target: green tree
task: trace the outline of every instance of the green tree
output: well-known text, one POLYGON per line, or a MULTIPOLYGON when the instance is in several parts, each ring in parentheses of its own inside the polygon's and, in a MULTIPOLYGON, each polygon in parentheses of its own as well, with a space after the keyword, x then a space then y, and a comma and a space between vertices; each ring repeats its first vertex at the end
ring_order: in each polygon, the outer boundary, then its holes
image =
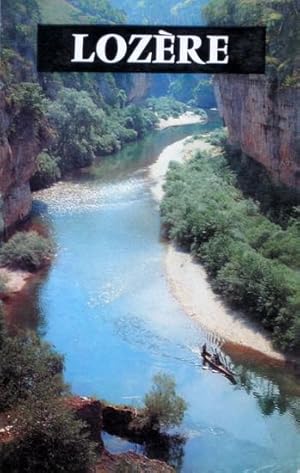
POLYGON ((0 249, 0 264, 6 266, 32 271, 38 270, 46 264, 53 255, 53 246, 49 239, 41 236, 37 232, 31 231, 29 232, 18 232, 5 243, 4 243, 0 249))
POLYGON ((157 373, 153 378, 153 385, 149 393, 145 395, 144 401, 145 407, 145 415, 149 423, 152 428, 168 428, 177 426, 182 422, 187 405, 183 398, 176 394, 176 383, 172 376, 162 373, 157 373))
POLYGON ((57 131, 57 139, 54 148, 54 154, 63 157, 61 164, 64 170, 66 170, 90 164, 94 158, 93 146, 95 143, 96 135, 102 133, 103 129, 105 113, 97 107, 87 92, 73 89, 64 88, 59 91, 58 96, 56 101, 49 103, 48 108, 48 117, 50 122, 57 131))
POLYGON ((9 473, 85 473, 89 473, 96 460, 96 445, 89 438, 85 432, 86 426, 82 421, 75 419, 74 414, 59 399, 46 400, 39 400, 22 404, 18 409, 18 419, 14 428, 17 433, 16 439, 8 444, 4 444, 0 450, 2 471, 9 473))
POLYGON ((45 97, 41 88, 38 84, 29 82, 21 82, 16 85, 12 85, 7 92, 8 101, 11 106, 12 121, 9 130, 9 136, 14 137, 18 136, 20 138, 24 133, 24 129, 30 128, 35 136, 38 136, 40 131, 44 130, 45 122, 44 124, 45 110, 45 97), (26 125, 24 128, 24 122, 26 125))
POLYGON ((15 407, 21 402, 55 398, 67 391, 62 379, 63 358, 55 352, 47 343, 43 342, 36 336, 32 334, 25 334, 21 336, 11 337, 4 332, 2 327, 2 345, 0 349, 0 411, 4 411, 15 407))
POLYGON ((37 156, 37 169, 35 173, 32 177, 30 181, 30 186, 33 191, 48 187, 55 182, 61 178, 61 172, 58 163, 60 158, 55 158, 45 151, 44 151, 37 156))

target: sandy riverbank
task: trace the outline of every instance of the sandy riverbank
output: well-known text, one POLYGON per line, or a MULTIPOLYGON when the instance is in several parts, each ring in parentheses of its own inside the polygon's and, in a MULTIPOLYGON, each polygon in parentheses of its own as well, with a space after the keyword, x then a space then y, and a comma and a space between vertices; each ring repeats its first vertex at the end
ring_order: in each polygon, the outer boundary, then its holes
POLYGON ((170 117, 167 119, 160 119, 157 128, 161 130, 170 127, 186 125, 191 124, 201 123, 205 123, 207 119, 208 118, 206 118, 191 111, 188 111, 176 118, 174 117, 170 117))
POLYGON ((155 198, 159 203, 162 199, 163 195, 163 186, 170 161, 180 162, 189 159, 198 151, 208 151, 211 153, 215 153, 217 148, 213 146, 201 139, 193 139, 193 137, 189 136, 166 147, 162 152, 155 163, 149 167, 150 178, 152 179, 152 184, 151 189, 155 198))
MULTIPOLYGON (((216 335, 221 339, 252 348, 270 357, 283 360, 284 356, 272 348, 270 338, 261 326, 248 319, 245 315, 230 308, 212 291, 205 269, 199 264, 194 262, 190 254, 182 252, 170 244, 167 249, 165 262, 168 281, 172 292, 187 314, 208 331, 216 335)), ((157 160, 150 168, 150 176, 153 182, 152 191, 156 200, 160 201, 163 196, 163 184, 170 161, 174 160, 179 162, 188 159, 198 150, 216 153, 216 148, 201 139, 192 140, 188 137, 165 148, 157 160)))

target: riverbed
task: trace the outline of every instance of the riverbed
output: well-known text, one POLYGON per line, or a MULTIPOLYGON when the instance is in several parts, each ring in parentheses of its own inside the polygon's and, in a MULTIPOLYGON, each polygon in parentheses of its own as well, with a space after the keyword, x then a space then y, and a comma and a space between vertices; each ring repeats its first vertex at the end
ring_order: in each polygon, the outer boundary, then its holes
MULTIPOLYGON (((265 472, 296 473, 300 468, 300 387, 293 375, 271 365, 239 358, 226 359, 238 375, 238 384, 233 385, 221 375, 203 369, 199 356, 199 346, 208 339, 209 343, 217 343, 213 336, 206 333, 188 317, 173 296, 167 281, 164 264, 166 244, 161 240, 159 210, 151 192, 148 169, 165 147, 192 134, 210 130, 219 125, 217 116, 211 116, 208 123, 155 131, 138 143, 131 144, 115 155, 73 175, 49 189, 36 193, 33 218, 47 225, 57 244, 57 255, 49 272, 36 286, 32 296, 14 317, 16 323, 38 329, 65 357, 65 377, 76 394, 104 398, 113 402, 141 406, 143 397, 150 387, 152 377, 158 370, 171 374, 176 378, 178 393, 187 400, 188 409, 180 431, 187 438, 184 446, 172 449, 168 458, 182 473, 236 473, 265 472)), ((124 449, 124 443, 106 436, 106 445, 114 451, 124 449)), ((167 454, 161 451, 161 456, 166 458, 167 454)))

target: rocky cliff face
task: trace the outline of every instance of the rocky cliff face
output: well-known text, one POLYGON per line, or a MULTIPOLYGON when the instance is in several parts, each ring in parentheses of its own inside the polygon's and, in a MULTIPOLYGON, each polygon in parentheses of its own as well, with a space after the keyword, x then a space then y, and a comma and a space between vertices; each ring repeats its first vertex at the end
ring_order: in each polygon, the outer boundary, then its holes
POLYGON ((292 88, 284 89, 274 88, 264 77, 255 75, 246 76, 236 75, 220 75, 215 78, 214 85, 219 111, 228 129, 230 143, 239 147, 241 151, 263 165, 269 173, 274 182, 281 183, 293 188, 300 187, 300 118, 299 114, 300 96, 300 88, 292 88))
POLYGON ((31 209, 32 200, 29 183, 30 178, 34 174, 36 157, 47 141, 40 128, 37 133, 36 124, 28 117, 22 117, 22 124, 20 131, 10 134, 13 112, 9 105, 5 99, 4 92, 0 92, 0 194, 1 198, 0 203, 0 234, 17 223, 25 219, 31 209))
POLYGON ((131 84, 128 91, 128 103, 132 102, 133 103, 138 102, 146 97, 150 86, 150 79, 147 74, 143 73, 139 73, 135 74, 131 74, 131 84))

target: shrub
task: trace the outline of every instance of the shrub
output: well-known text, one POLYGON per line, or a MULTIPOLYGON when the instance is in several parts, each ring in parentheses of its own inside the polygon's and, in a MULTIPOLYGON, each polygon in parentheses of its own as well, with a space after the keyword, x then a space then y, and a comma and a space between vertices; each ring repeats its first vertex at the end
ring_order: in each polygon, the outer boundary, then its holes
POLYGON ((51 155, 44 151, 37 156, 37 169, 34 175, 30 181, 31 188, 33 191, 41 189, 48 187, 55 182, 61 177, 61 172, 58 163, 59 160, 51 155))
POLYGON ((61 376, 63 368, 63 358, 56 353, 47 343, 43 342, 36 336, 28 334, 16 337, 8 337, 4 331, 5 338, 0 350, 0 412, 14 407, 17 403, 29 400, 43 398, 49 399, 60 395, 65 389, 61 376))
POLYGON ((13 103, 18 110, 18 113, 22 113, 31 114, 35 118, 40 118, 45 110, 45 98, 42 89, 38 84, 29 82, 22 82, 12 88, 10 97, 13 103))
POLYGON ((210 132, 205 137, 206 140, 213 145, 218 146, 223 146, 227 143, 228 137, 228 133, 227 128, 223 127, 225 128, 220 128, 210 132))
POLYGON ((224 294, 231 300, 245 306, 251 311, 255 312, 266 327, 272 327, 277 314, 288 304, 288 298, 292 295, 293 289, 289 284, 287 274, 288 270, 281 265, 271 262, 255 252, 250 250, 235 254, 231 261, 224 265, 217 275, 215 285, 218 290, 224 294))
POLYGON ((18 268, 31 271, 34 271, 39 269, 45 265, 53 255, 53 247, 50 240, 39 235, 35 232, 31 231, 32 232, 18 232, 7 242, 0 248, 0 264, 14 268, 18 268))
POLYGON ((186 104, 177 100, 172 97, 160 97, 158 98, 154 97, 147 99, 147 104, 150 109, 157 114, 158 117, 161 118, 166 119, 171 116, 174 117, 178 117, 187 110, 186 104))
POLYGON ((19 472, 26 473, 87 473, 96 461, 95 444, 89 440, 87 433, 83 432, 86 426, 82 421, 76 419, 73 413, 63 405, 61 400, 50 400, 46 402, 42 400, 20 406, 18 410, 18 420, 15 427, 18 431, 18 435, 15 441, 3 446, 1 454, 2 471, 9 473, 19 472))
POLYGON ((216 276, 219 270, 234 257, 234 253, 240 250, 241 243, 234 240, 232 237, 222 233, 218 233, 214 238, 212 238, 201 246, 198 255, 201 261, 212 276, 216 276))
POLYGON ((187 406, 183 398, 177 395, 175 390, 176 386, 174 379, 169 375, 162 373, 157 373, 153 378, 153 385, 149 393, 144 397, 145 409, 145 415, 150 425, 154 428, 158 428, 162 427, 167 428, 173 427, 178 425, 182 422, 187 406))

